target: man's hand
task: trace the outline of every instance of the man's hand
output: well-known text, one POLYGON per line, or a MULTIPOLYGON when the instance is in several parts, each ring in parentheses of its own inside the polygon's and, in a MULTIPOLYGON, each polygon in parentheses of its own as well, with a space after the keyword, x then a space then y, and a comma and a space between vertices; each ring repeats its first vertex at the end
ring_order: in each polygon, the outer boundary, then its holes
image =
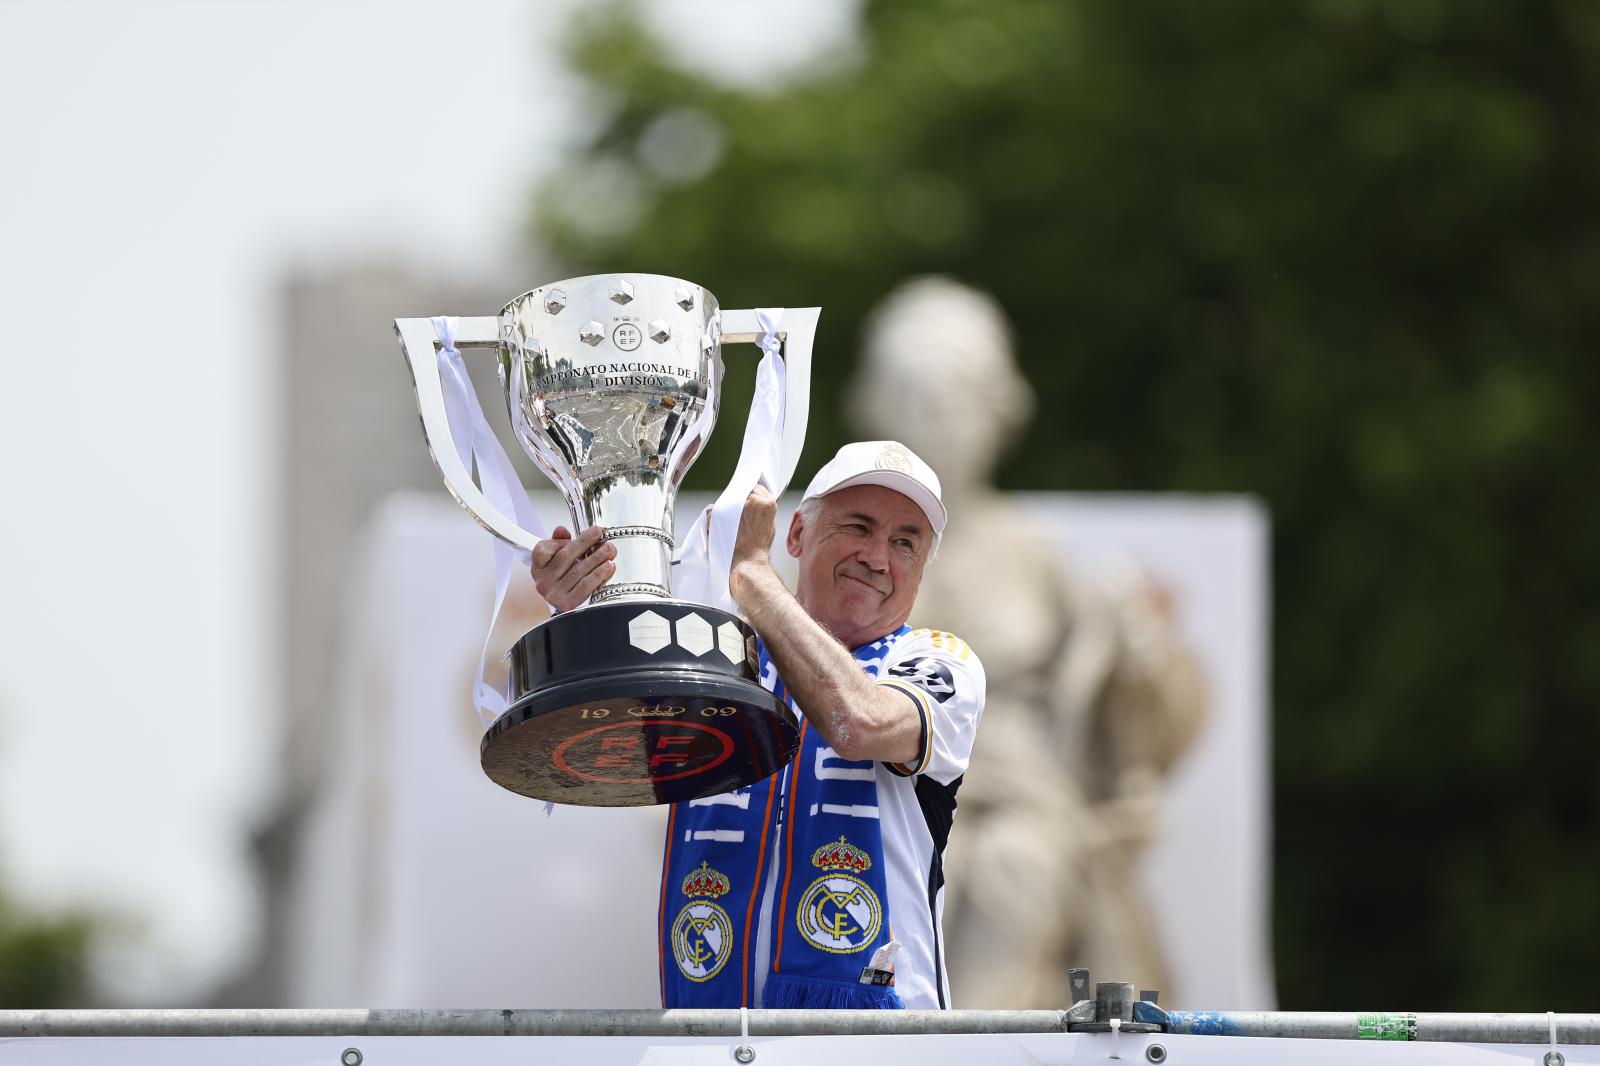
POLYGON ((771 566, 770 550, 774 535, 778 502, 764 486, 758 484, 748 496, 742 513, 730 564, 729 579, 730 595, 741 604, 753 585, 776 573, 771 566))
POLYGON ((558 611, 571 610, 585 601, 614 574, 616 549, 611 543, 602 541, 603 529, 597 526, 591 527, 575 538, 567 528, 557 526, 550 539, 539 541, 532 553, 532 573, 536 588, 545 601, 558 611))

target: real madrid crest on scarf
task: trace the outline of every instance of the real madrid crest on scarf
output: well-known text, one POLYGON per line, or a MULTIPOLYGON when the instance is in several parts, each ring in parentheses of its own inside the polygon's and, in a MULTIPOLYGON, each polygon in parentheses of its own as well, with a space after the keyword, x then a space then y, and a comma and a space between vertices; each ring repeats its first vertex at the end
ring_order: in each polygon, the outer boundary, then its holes
POLYGON ((871 886, 859 876, 873 866, 870 856, 841 835, 837 841, 817 848, 811 857, 812 865, 824 872, 803 892, 797 911, 797 925, 806 942, 821 950, 834 953, 857 953, 872 945, 882 926, 882 904, 871 886))
POLYGON ((704 982, 716 976, 724 967, 732 953, 734 936, 732 924, 727 913, 716 901, 729 892, 731 886, 728 878, 702 861, 700 868, 684 878, 681 884, 682 894, 690 900, 682 908, 672 926, 671 935, 673 955, 682 974, 691 981, 704 982))
POLYGON ((660 915, 661 992, 664 1006, 705 1007, 743 1004, 751 994, 751 948, 755 930, 752 911, 757 904, 767 866, 760 846, 765 834, 760 821, 775 818, 774 777, 751 786, 673 807, 669 816, 660 915))

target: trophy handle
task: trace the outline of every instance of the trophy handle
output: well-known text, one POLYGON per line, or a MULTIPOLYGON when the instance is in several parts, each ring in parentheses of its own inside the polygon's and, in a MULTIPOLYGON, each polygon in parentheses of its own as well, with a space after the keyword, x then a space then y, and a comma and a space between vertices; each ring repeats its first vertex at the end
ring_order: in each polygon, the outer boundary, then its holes
MULTIPOLYGON (((783 309, 778 336, 782 342, 782 356, 785 367, 785 406, 781 464, 779 489, 787 485, 797 467, 804 444, 808 418, 812 349, 820 307, 783 309)), ((726 343, 758 343, 762 334, 755 309, 721 311, 721 342, 726 343)))
MULTIPOLYGON (((437 333, 429 318, 396 319, 394 324, 410 370, 427 447, 451 494, 482 527, 505 542, 530 552, 540 539, 494 506, 474 482, 450 432, 437 353, 437 333)), ((495 317, 461 317, 456 336, 456 349, 499 348, 498 321, 495 317)))

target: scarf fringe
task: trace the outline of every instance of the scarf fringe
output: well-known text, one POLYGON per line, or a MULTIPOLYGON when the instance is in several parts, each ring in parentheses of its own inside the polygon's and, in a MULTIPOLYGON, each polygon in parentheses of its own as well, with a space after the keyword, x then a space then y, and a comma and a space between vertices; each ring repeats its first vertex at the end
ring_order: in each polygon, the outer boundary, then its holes
POLYGON ((820 978, 799 977, 781 973, 773 973, 768 975, 762 998, 764 1008, 775 1009, 906 1009, 897 991, 891 986, 877 986, 820 978))

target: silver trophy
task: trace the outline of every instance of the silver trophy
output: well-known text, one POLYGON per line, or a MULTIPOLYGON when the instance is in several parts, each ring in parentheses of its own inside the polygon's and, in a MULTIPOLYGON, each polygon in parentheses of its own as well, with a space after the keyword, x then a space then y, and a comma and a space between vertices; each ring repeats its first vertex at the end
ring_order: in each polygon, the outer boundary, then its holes
MULTIPOLYGON (((655 274, 612 274, 559 281, 517 296, 494 317, 460 319, 456 339, 458 351, 496 350, 514 436, 566 498, 575 531, 599 524, 617 549, 615 574, 583 607, 553 616, 520 638, 511 650, 511 703, 482 738, 481 761, 487 776, 509 790, 538 799, 598 806, 643 805, 711 796, 771 775, 793 756, 798 740, 793 713, 758 683, 755 634, 739 617, 714 607, 671 599, 676 490, 716 424, 723 370, 722 344, 757 341, 762 334, 755 311, 721 311, 713 294, 694 283, 655 274)), ((395 320, 413 380, 427 444, 450 492, 486 530, 528 551, 538 539, 488 499, 471 476, 450 432, 434 327, 428 317, 395 320)), ((784 309, 779 332, 788 381, 781 481, 789 480, 803 443, 811 346, 819 309, 784 309)))

